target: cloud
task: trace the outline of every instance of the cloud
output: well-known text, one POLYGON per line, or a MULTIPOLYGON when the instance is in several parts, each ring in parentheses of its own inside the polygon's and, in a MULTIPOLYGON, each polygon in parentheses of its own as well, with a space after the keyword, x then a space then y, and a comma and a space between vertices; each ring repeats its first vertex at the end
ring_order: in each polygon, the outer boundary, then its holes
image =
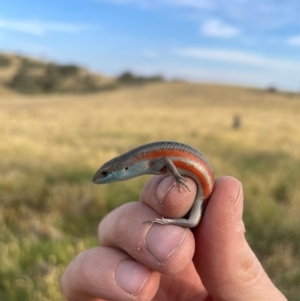
POLYGON ((194 59, 208 60, 217 61, 228 63, 233 63, 239 65, 245 65, 253 67, 258 67, 276 69, 286 69, 300 69, 300 62, 275 58, 270 58, 262 55, 256 54, 240 51, 236 51, 224 49, 204 48, 181 48, 179 49, 175 49, 174 52, 177 55, 189 58, 194 59))
POLYGON ((233 38, 239 35, 241 31, 237 28, 227 24, 215 19, 211 19, 207 21, 201 26, 201 33, 206 36, 218 38, 233 38))
POLYGON ((287 42, 289 45, 296 46, 300 46, 300 36, 294 36, 289 38, 288 38, 287 42))
POLYGON ((273 0, 233 0, 229 1, 217 0, 212 0, 214 4, 213 6, 215 15, 220 15, 229 20, 233 20, 242 24, 244 28, 251 30, 255 29, 260 31, 281 28, 290 24, 296 25, 300 24, 299 12, 300 6, 300 2, 295 0, 287 0, 283 1, 273 0))
POLYGON ((13 31, 21 32, 34 35, 39 36, 43 35, 48 32, 55 32, 76 33, 89 28, 89 27, 84 25, 68 23, 54 22, 48 22, 36 20, 17 20, 1 19, 0 17, 0 28, 8 30, 13 31))
POLYGON ((292 0, 279 1, 277 0, 234 0, 229 1, 219 0, 89 0, 94 1, 126 5, 130 4, 135 5, 141 8, 151 9, 164 6, 167 7, 171 7, 180 9, 185 8, 185 14, 189 9, 189 13, 195 18, 203 18, 199 11, 206 11, 208 10, 216 16, 223 16, 227 19, 242 23, 245 28, 260 30, 260 31, 280 28, 290 24, 296 25, 300 25, 299 11, 300 9, 300 1, 292 0))

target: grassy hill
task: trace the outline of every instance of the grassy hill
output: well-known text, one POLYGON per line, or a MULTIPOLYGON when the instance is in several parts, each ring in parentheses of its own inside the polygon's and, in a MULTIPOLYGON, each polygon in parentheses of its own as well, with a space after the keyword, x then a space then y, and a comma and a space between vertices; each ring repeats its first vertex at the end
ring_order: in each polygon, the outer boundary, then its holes
POLYGON ((116 78, 108 77, 93 73, 88 70, 76 65, 61 65, 51 62, 47 62, 32 58, 12 54, 0 53, 0 94, 15 92, 25 94, 74 93, 93 93, 101 91, 112 90, 124 86, 141 85, 147 83, 151 83, 163 81, 163 77, 157 76, 148 77, 138 76, 126 71, 116 78))
MULTIPOLYGON (((101 164, 114 156, 141 144, 159 140, 174 140, 189 144, 200 150, 211 162, 216 176, 229 175, 237 177, 243 184, 245 197, 244 218, 247 239, 270 276, 275 283, 291 301, 299 300, 300 259, 300 185, 300 129, 299 124, 300 96, 262 91, 252 89, 182 83, 157 83, 142 86, 138 89, 132 87, 87 95, 35 95, 5 94, 0 97, 0 234, 0 299, 13 301, 46 300, 64 300, 60 291, 60 276, 67 265, 80 251, 97 245, 97 225, 103 216, 122 203, 138 199, 140 190, 147 178, 140 178, 104 186, 98 186, 91 183, 91 177, 101 164), (235 126, 237 115, 239 119, 239 126, 235 126)), ((6 74, 6 81, 13 77, 21 63, 22 58, 12 57, 10 77, 6 74)))
POLYGON ((76 65, 61 65, 32 58, 17 55, 0 53, 0 89, 5 89, 27 94, 50 93, 84 93, 100 91, 107 89, 113 89, 117 80, 92 73, 85 69, 76 65))

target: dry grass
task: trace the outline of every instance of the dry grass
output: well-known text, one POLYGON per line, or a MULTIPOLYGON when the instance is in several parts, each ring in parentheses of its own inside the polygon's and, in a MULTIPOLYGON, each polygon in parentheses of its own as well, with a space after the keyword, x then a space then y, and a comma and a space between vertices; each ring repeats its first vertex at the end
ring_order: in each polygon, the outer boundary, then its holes
POLYGON ((241 180, 244 186, 246 202, 244 216, 249 242, 275 282, 291 300, 297 300, 300 280, 300 223, 299 219, 300 193, 299 183, 300 175, 300 128, 299 124, 300 96, 277 93, 273 94, 251 89, 179 83, 163 83, 144 87, 123 89, 89 96, 54 95, 45 97, 25 97, 3 92, 0 96, 0 212, 0 231, 4 234, 0 241, 0 300, 62 300, 59 287, 59 278, 67 263, 80 251, 96 244, 96 226, 103 215, 123 202, 137 198, 145 178, 117 184, 118 195, 108 186, 99 187, 90 183, 91 177, 100 164, 115 155, 146 142, 161 140, 175 140, 190 144, 204 153, 213 166, 217 176, 228 174, 235 176, 241 180), (232 129, 233 115, 239 115, 241 119, 241 129, 232 129))

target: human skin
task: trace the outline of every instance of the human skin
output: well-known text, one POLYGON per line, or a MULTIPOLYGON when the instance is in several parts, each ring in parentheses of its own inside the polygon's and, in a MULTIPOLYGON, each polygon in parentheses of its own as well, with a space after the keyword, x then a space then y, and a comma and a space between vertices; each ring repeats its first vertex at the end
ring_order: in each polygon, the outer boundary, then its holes
POLYGON ((128 203, 114 210, 99 223, 98 238, 102 245, 80 253, 69 265, 63 275, 61 282, 63 294, 69 301, 132 300, 192 300, 202 301, 219 300, 242 301, 265 300, 280 301, 287 300, 271 281, 245 239, 245 228, 242 220, 243 204, 243 195, 241 182, 231 177, 222 177, 216 180, 215 186, 199 225, 193 230, 172 225, 162 225, 143 222, 166 216, 173 218, 184 216, 191 206, 195 197, 197 187, 192 179, 186 178, 190 191, 184 188, 180 191, 178 185, 174 186, 174 178, 165 176, 155 176, 146 184, 141 193, 140 201, 128 203))

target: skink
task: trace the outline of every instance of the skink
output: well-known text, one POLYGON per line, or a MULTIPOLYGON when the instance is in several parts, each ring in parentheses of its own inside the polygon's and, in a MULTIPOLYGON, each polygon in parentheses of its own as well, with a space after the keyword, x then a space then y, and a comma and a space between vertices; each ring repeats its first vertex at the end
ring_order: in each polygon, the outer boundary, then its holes
POLYGON ((191 177, 197 184, 197 193, 189 214, 189 218, 180 218, 174 219, 166 218, 156 219, 149 222, 164 224, 169 224, 192 228, 196 227, 200 221, 203 211, 203 203, 210 195, 213 189, 214 183, 214 177, 212 169, 206 158, 199 152, 195 149, 187 145, 181 143, 169 141, 161 141, 143 145, 112 159, 104 164, 95 174, 92 181, 97 184, 102 184, 125 180, 147 174, 159 175, 170 174, 176 179, 174 185, 178 184, 181 191, 181 184, 189 190, 188 186, 184 182, 186 181, 183 176, 191 177))

